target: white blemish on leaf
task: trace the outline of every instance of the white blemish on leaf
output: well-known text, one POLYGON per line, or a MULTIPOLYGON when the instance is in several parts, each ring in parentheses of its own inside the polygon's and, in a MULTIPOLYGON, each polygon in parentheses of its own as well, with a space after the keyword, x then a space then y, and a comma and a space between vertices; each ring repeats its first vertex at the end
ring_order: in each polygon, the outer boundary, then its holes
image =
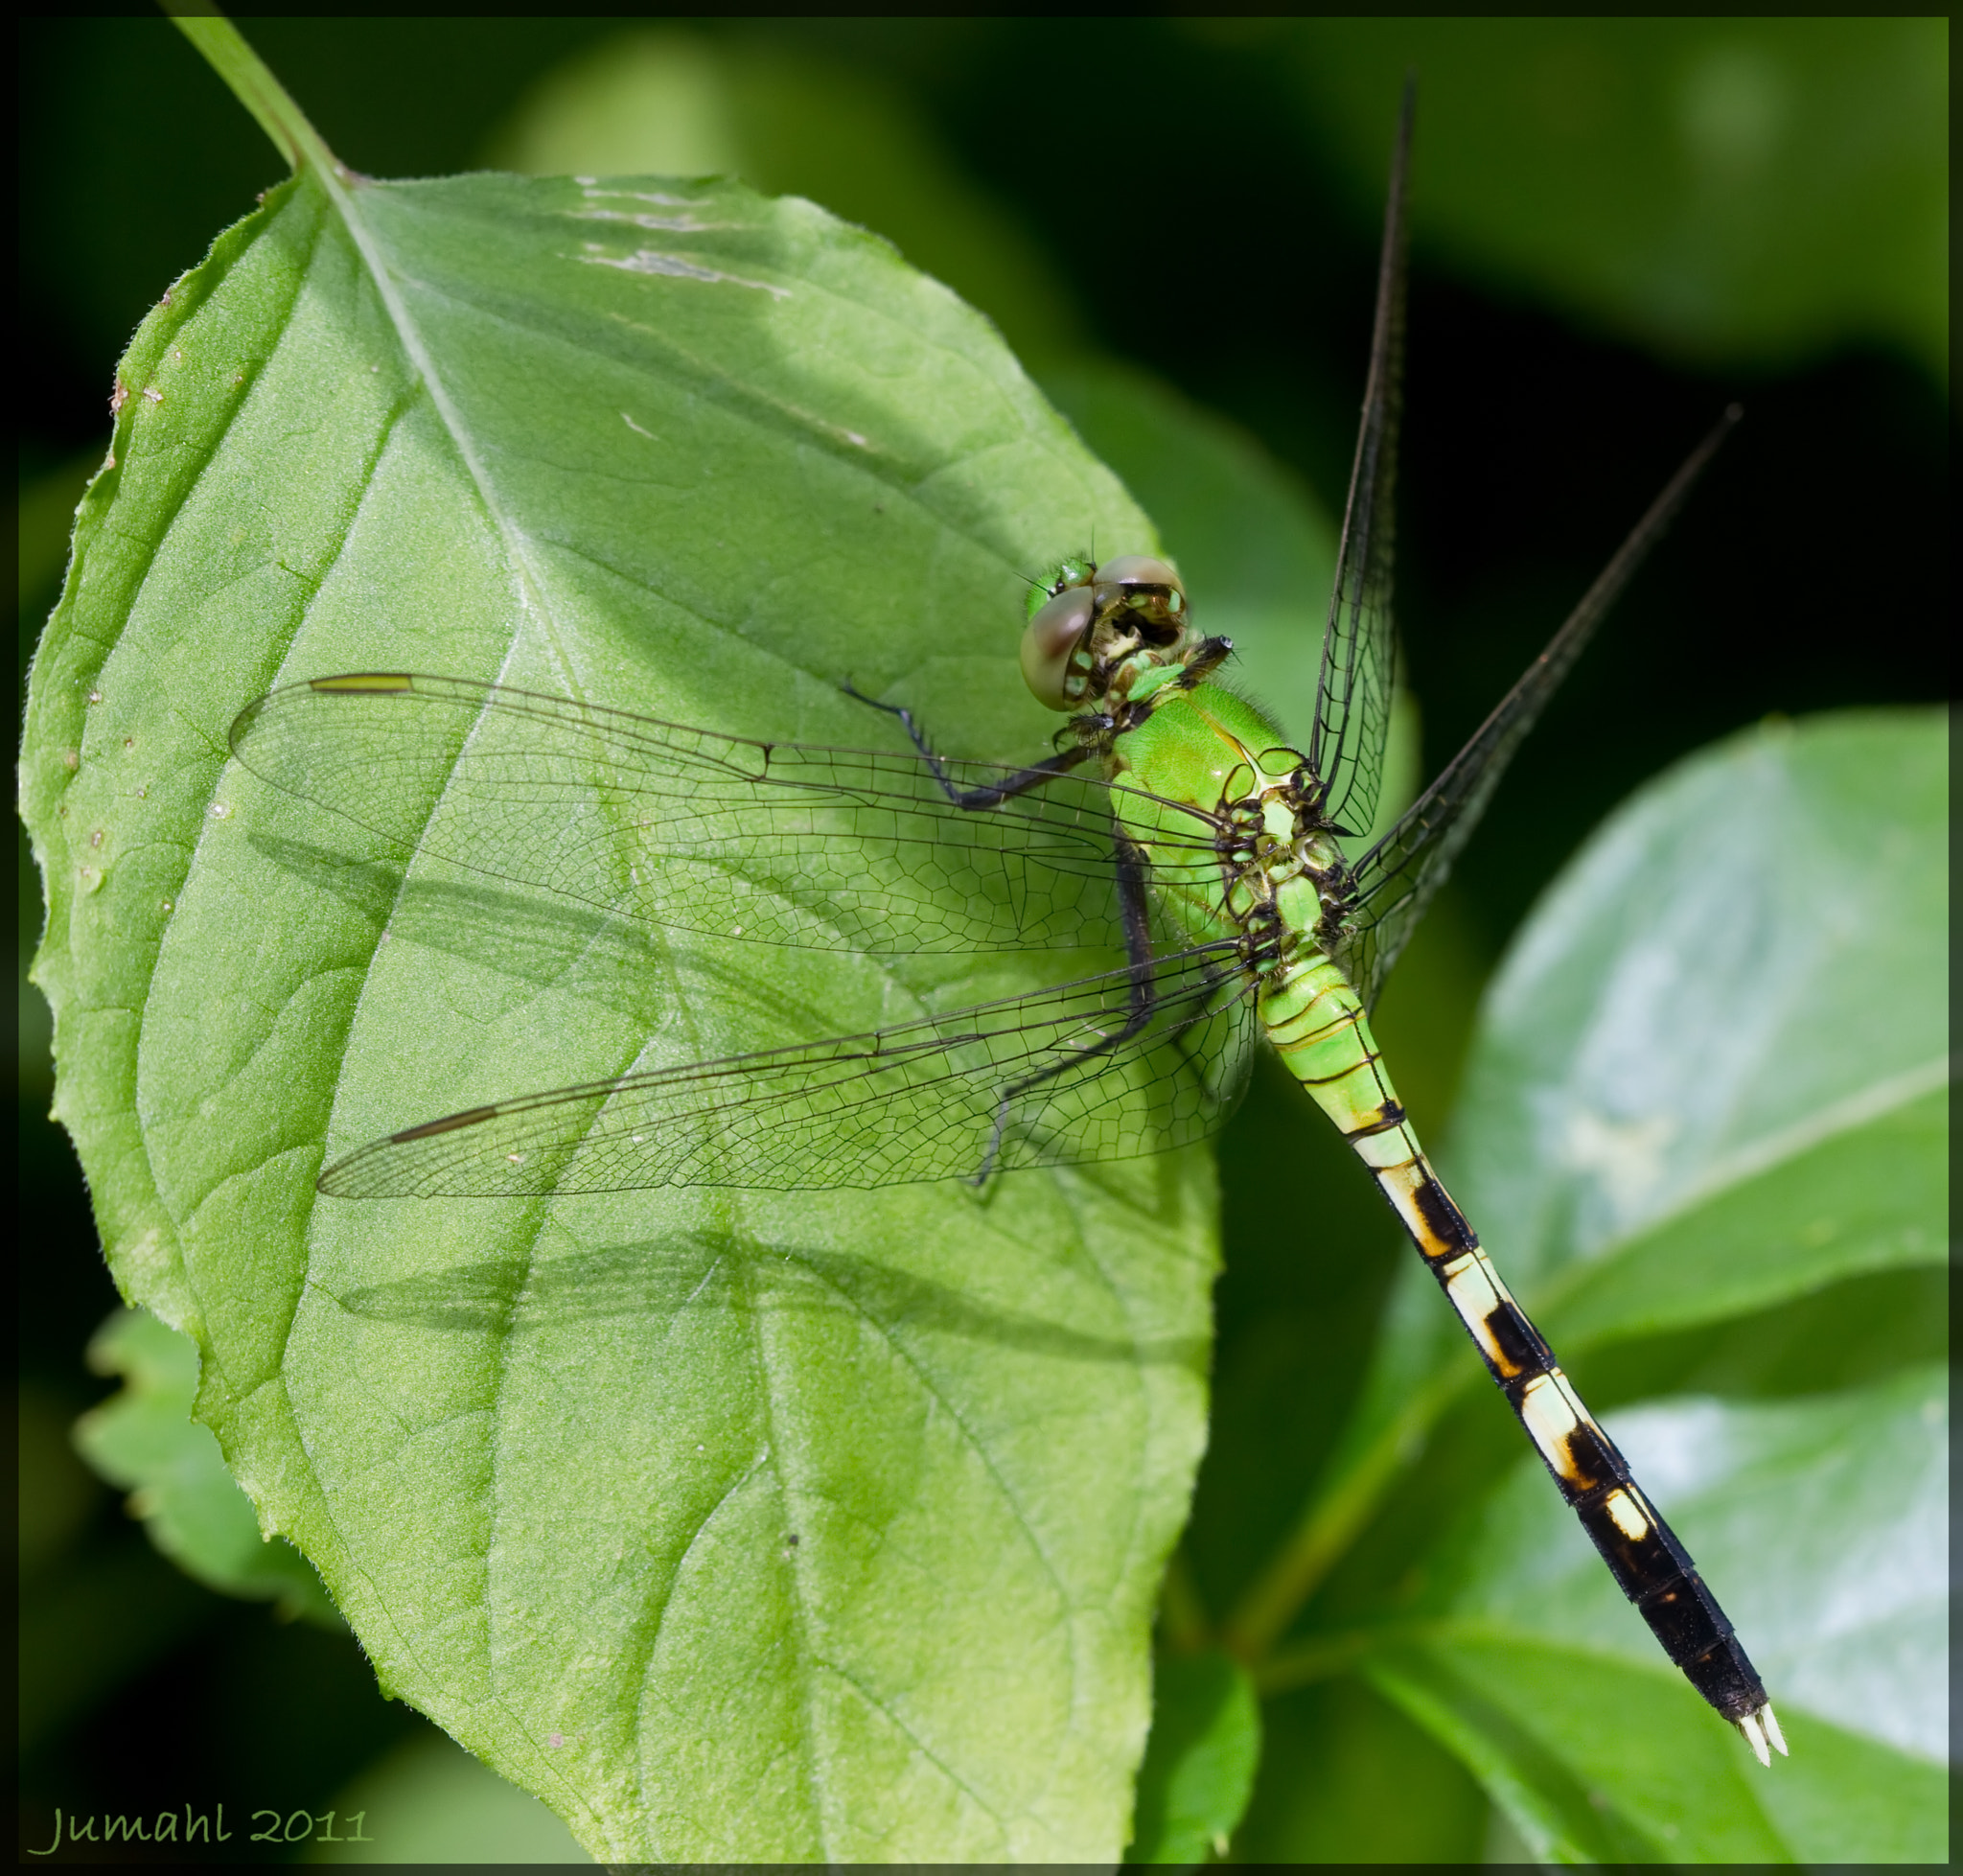
POLYGON ((646 192, 600 187, 595 177, 578 177, 574 179, 583 185, 583 191, 589 199, 618 199, 641 201, 667 206, 688 206, 691 199, 657 192, 646 192))
POLYGON ((573 219, 624 223, 652 231, 685 233, 712 232, 710 225, 700 221, 690 214, 664 216, 602 209, 573 211, 573 219))
POLYGON ((626 411, 621 411, 620 415, 628 427, 636 433, 650 440, 658 440, 653 433, 642 427, 626 411))
POLYGON ((1563 1152, 1567 1165, 1576 1171, 1594 1176, 1618 1213, 1627 1214, 1662 1181, 1665 1172, 1664 1152, 1681 1129, 1678 1117, 1661 1113, 1639 1121, 1616 1121, 1582 1108, 1571 1117, 1563 1152))
POLYGON ((679 257, 644 248, 630 256, 611 256, 595 251, 577 257, 586 264, 611 266, 623 271, 670 278, 692 280, 709 284, 728 284, 765 292, 779 300, 791 297, 790 290, 770 283, 743 278, 702 266, 679 257))

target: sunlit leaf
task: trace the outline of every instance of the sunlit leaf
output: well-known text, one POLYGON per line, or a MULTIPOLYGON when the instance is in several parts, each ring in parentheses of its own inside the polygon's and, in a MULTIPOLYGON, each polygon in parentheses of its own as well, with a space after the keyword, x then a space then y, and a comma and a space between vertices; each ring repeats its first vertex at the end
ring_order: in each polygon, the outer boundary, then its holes
POLYGON ((776 737, 889 743, 893 727, 841 693, 840 680, 919 709, 945 749, 1010 756, 1040 753, 1050 725, 1016 679, 1022 572, 1086 538, 1154 547, 1149 526, 1032 389, 986 324, 874 238, 733 186, 477 177, 419 185, 285 186, 172 290, 125 359, 114 460, 83 505, 75 569, 36 663, 24 774, 52 914, 37 974, 58 1014, 58 1110, 78 1141, 118 1281, 200 1347, 199 1410, 262 1517, 316 1563, 383 1679, 612 1858, 1116 1855, 1147 1721, 1146 1621, 1199 1451, 1214 1207, 1203 1154, 1106 1170, 847 1195, 625 1194, 547 1205, 329 1203, 312 1186, 326 1154, 496 1094, 880 1021, 970 987, 956 975, 717 942, 661 943, 480 892, 449 896, 440 932, 421 872, 225 763, 230 717, 279 679, 354 668, 437 668, 776 737))

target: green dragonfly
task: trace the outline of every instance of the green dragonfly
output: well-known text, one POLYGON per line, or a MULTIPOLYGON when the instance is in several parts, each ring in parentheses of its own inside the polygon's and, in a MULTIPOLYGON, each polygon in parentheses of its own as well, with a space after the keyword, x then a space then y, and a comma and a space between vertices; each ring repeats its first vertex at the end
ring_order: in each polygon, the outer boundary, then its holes
POLYGON ((1020 1168, 1146 1155, 1211 1134, 1233 1109, 1263 1034, 1368 1166, 1614 1577, 1697 1690, 1742 1731, 1763 1764, 1785 1746, 1760 1679, 1697 1572, 1507 1287, 1426 1159, 1378 1054, 1367 1016, 1386 974, 1537 713, 1686 495, 1736 411, 1680 469, 1540 657, 1389 835, 1351 861, 1340 843, 1373 824, 1393 695, 1392 525, 1405 292, 1404 185, 1411 122, 1408 97, 1391 177, 1368 385, 1306 752, 1215 678, 1233 648, 1196 632, 1175 568, 1152 556, 1066 560, 1030 595, 1021 663, 1034 695, 1069 719, 1051 757, 1021 769, 937 756, 902 708, 912 753, 758 742, 468 680, 387 672, 322 678, 276 689, 240 713, 231 751, 266 781, 335 811, 400 853, 431 856, 612 915, 720 937, 878 955, 1004 950, 1100 951, 1125 961, 1041 990, 841 1037, 639 1073, 480 1105, 390 1134, 326 1167, 318 1190, 337 1199, 535 1195, 694 1185, 811 1190, 958 1176, 980 1184, 1020 1168))

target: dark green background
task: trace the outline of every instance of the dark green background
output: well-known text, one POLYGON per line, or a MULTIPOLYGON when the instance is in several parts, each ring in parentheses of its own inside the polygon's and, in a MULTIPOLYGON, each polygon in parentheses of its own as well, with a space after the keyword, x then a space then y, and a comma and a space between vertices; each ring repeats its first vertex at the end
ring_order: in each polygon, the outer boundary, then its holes
MULTIPOLYGON (((1405 1026, 1433 1025, 1412 1083, 1420 1120, 1441 1118, 1475 985, 1536 893, 1610 805, 1681 753, 1766 714, 1945 696, 1947 401, 1926 361, 1877 326, 1785 342, 1654 349, 1618 337, 1426 224, 1427 114, 1464 119, 1494 58, 1559 37, 1562 22, 1513 22, 1509 44, 1466 39, 1421 69, 1411 341, 1400 508, 1399 623, 1423 713, 1427 770, 1448 757, 1552 629, 1682 453, 1733 397, 1748 421, 1520 758, 1411 967, 1405 1026)), ((1137 362, 1245 426, 1339 511, 1368 342, 1381 170, 1361 165, 1355 138, 1288 78, 1276 22, 862 21, 703 23, 701 29, 841 58, 892 85, 943 138, 952 161, 1015 222, 1066 290, 1063 339, 1137 362)), ((25 1841, 53 1802, 77 1811, 214 1802, 324 1808, 344 1780, 421 1720, 381 1701, 353 1642, 209 1594, 177 1576, 65 1450, 65 1421, 103 1391, 81 1365, 82 1343, 114 1303, 67 1142, 46 1119, 45 1029, 29 993, 20 1098, 24 1516, 45 1540, 26 1580, 25 1841)), ((67 510, 104 444, 113 362, 146 309, 282 171, 270 145, 165 20, 136 17, 23 23, 20 318, 21 667, 58 581, 67 510)), ((1223 1596, 1254 1556, 1244 1491, 1265 1469, 1277 1518, 1285 1517, 1360 1364, 1396 1239, 1359 1180, 1350 1262, 1319 1282, 1347 1300, 1318 1330, 1355 1356, 1301 1384, 1301 1277, 1252 1183, 1257 1163, 1300 1117, 1259 1100, 1225 1142, 1229 1274, 1220 1287, 1219 1428, 1202 1483, 1194 1558, 1203 1587, 1223 1596)), ((619 28, 618 20, 243 19, 242 29, 347 163, 380 175, 468 169, 540 71, 619 28)), ((1271 1739, 1341 1737, 1354 1765, 1256 1802, 1270 1855, 1476 1857, 1486 1807, 1466 1776, 1359 1685, 1339 1682, 1269 1703, 1271 1739), (1403 1754, 1398 1794, 1369 1783, 1403 1754)), ((1399 68, 1395 26, 1358 26, 1355 58, 1399 68)), ((1345 109, 1392 124, 1396 81, 1345 109)), ((1646 58, 1645 23, 1623 23, 1615 58, 1646 58)), ((24 869, 22 933, 32 941, 35 892, 24 869)))

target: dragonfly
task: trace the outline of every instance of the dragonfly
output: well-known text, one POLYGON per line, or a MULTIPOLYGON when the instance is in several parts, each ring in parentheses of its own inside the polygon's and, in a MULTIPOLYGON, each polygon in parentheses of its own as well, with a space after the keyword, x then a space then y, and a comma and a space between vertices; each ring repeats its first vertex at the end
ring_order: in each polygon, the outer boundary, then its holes
POLYGON ((237 716, 230 750, 266 782, 335 812, 400 854, 433 858, 625 919, 762 943, 881 956, 1028 950, 1123 959, 1051 986, 851 1034, 624 1075, 480 1105, 393 1132, 326 1166, 317 1190, 341 1200, 546 1195, 695 1185, 797 1190, 959 1177, 980 1186, 1021 1169, 1148 1155, 1206 1137, 1226 1121, 1263 1037, 1347 1140, 1381 1190, 1571 1509, 1671 1659, 1766 1763, 1787 1749, 1761 1679, 1692 1561, 1568 1378, 1426 1158, 1374 1041, 1368 1018, 1386 975, 1476 822, 1513 753, 1735 421, 1735 407, 1679 469, 1545 648, 1467 743, 1380 841, 1347 858, 1375 816, 1394 688, 1393 519, 1406 301, 1405 203, 1412 115, 1407 92, 1393 157, 1366 390, 1306 750, 1220 680, 1232 644, 1199 633, 1176 568, 1155 554, 1064 558, 1028 594, 1020 663, 1031 692, 1067 720, 1047 758, 1018 767, 939 756, 908 710, 866 698, 906 731, 907 752, 756 741, 469 679, 384 671, 320 677, 273 689, 237 716))

